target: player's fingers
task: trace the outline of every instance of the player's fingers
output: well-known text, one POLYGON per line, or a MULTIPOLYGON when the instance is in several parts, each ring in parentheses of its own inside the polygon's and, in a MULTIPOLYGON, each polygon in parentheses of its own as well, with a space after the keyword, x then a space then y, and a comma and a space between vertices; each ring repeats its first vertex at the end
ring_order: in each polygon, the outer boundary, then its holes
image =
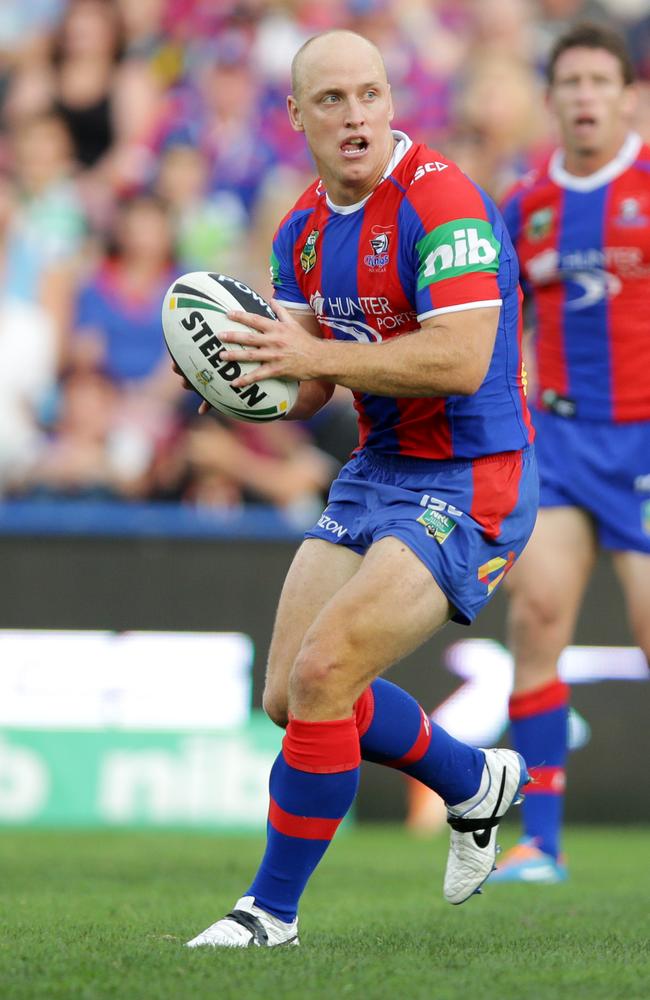
POLYGON ((279 366, 268 363, 261 365, 253 370, 240 376, 230 384, 235 387, 241 388, 254 383, 262 381, 269 378, 278 377, 281 373, 279 366))
POLYGON ((275 322, 265 317, 259 315, 237 310, 229 310, 227 313, 228 318, 262 332, 266 330, 275 322))
POLYGON ((266 342, 263 334, 258 332, 248 331, 222 331, 219 335, 223 343, 235 343, 238 345, 261 345, 266 342))
POLYGON ((209 412, 211 408, 207 401, 202 401, 198 409, 199 415, 204 415, 209 412))
POLYGON ((293 318, 287 309, 283 306, 274 298, 271 298, 270 304, 279 320, 283 322, 291 322, 293 318))

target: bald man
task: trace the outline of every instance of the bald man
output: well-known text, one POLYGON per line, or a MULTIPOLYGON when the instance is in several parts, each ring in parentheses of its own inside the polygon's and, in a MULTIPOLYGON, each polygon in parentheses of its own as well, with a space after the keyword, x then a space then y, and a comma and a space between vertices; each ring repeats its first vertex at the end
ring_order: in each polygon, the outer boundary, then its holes
POLYGON ((332 486, 327 507, 297 552, 282 591, 269 656, 264 709, 287 732, 271 774, 267 849, 251 885, 228 914, 189 942, 189 946, 241 947, 298 944, 298 899, 355 797, 361 758, 403 770, 437 791, 447 804, 452 839, 444 883, 444 898, 457 905, 479 890, 494 866, 498 822, 529 779, 523 759, 510 750, 477 750, 453 739, 431 722, 411 695, 379 676, 451 620, 469 624, 519 556, 532 530, 537 506, 537 476, 522 378, 518 268, 511 244, 495 205, 443 155, 391 129, 394 107, 380 52, 361 35, 335 30, 310 39, 294 57, 288 112, 293 129, 303 132, 320 174, 278 226, 271 257, 277 322, 234 311, 230 317, 253 328, 250 334, 223 335, 224 342, 235 342, 224 358, 259 362, 253 375, 240 377, 235 386, 275 376, 297 379, 302 385, 291 418, 306 419, 328 400, 336 384, 352 389, 359 422, 359 446, 332 486))

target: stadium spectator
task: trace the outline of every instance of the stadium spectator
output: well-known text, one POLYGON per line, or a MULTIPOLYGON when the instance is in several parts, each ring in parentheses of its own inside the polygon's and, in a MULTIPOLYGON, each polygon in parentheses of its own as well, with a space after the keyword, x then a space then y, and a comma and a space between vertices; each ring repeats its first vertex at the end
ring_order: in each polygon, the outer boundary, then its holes
POLYGON ((589 23, 576 25, 558 39, 550 57, 548 73, 549 100, 563 143, 544 167, 526 176, 505 200, 504 215, 516 247, 535 314, 535 388, 533 409, 541 483, 541 505, 534 535, 508 581, 510 645, 515 659, 515 679, 510 709, 514 745, 526 756, 535 779, 524 805, 525 840, 505 856, 492 880, 558 882, 567 878, 560 844, 567 747, 568 688, 558 677, 558 659, 573 633, 580 605, 599 547, 610 552, 625 598, 632 631, 639 646, 650 658, 650 345, 646 305, 650 289, 650 149, 632 129, 636 98, 632 65, 621 38, 608 28, 589 23))
POLYGON ((497 52, 492 49, 474 58, 460 80, 456 96, 454 121, 446 147, 465 171, 494 197, 500 197, 514 182, 548 153, 548 129, 546 117, 540 109, 540 82, 528 63, 517 54, 497 52))
POLYGON ((9 177, 0 173, 0 495, 4 494, 31 461, 39 442, 39 416, 55 388, 59 359, 56 331, 49 315, 40 304, 19 298, 6 282, 6 245, 12 217, 17 210, 17 192, 9 177))
POLYGON ((270 651, 265 698, 267 713, 287 731, 270 778, 270 805, 266 852, 252 885, 227 916, 189 942, 189 947, 273 946, 298 942, 297 906, 303 890, 355 796, 361 757, 406 771, 440 792, 448 805, 452 836, 444 890, 447 901, 462 904, 488 879, 496 852, 496 826, 527 778, 525 764, 513 750, 477 750, 455 740, 429 721, 413 697, 378 675, 452 619, 469 622, 488 599, 525 544, 535 521, 537 482, 531 430, 522 389, 518 271, 513 250, 495 206, 442 154, 390 129, 394 111, 380 50, 357 33, 337 30, 311 38, 294 57, 288 109, 293 128, 304 133, 320 174, 280 223, 271 255, 279 321, 234 312, 257 333, 222 333, 225 360, 257 361, 258 367, 234 380, 235 387, 274 375, 302 382, 292 416, 304 418, 320 409, 337 383, 354 390, 360 429, 360 451, 336 478, 325 510, 302 544, 285 581, 270 651))
POLYGON ((81 288, 78 296, 71 348, 72 363, 77 367, 103 368, 120 386, 134 385, 139 393, 147 392, 154 395, 172 384, 168 376, 167 356, 160 331, 160 304, 176 270, 173 259, 173 235, 169 213, 162 201, 152 195, 143 194, 124 201, 114 222, 111 251, 100 261, 96 271, 81 288))
POLYGON ((246 278, 248 234, 248 219, 240 199, 228 190, 211 193, 209 181, 210 169, 209 159, 203 151, 189 143, 171 143, 161 154, 154 190, 167 204, 172 212, 175 238, 175 253, 179 268, 185 272, 218 268, 224 273, 236 275, 246 278))
POLYGON ((131 499, 147 493, 147 476, 152 460, 149 438, 127 419, 117 386, 111 378, 99 370, 87 369, 69 372, 62 381, 56 417, 50 430, 42 436, 40 446, 32 450, 30 461, 24 463, 19 475, 13 475, 12 491, 19 495, 42 498, 63 497, 79 499, 131 499))
POLYGON ((221 491, 225 482, 236 489, 240 502, 268 503, 282 509, 302 528, 311 523, 320 511, 329 486, 336 470, 334 461, 323 452, 314 447, 305 431, 295 423, 282 422, 257 426, 225 419, 201 421, 190 429, 187 444, 190 473, 188 495, 196 502, 207 495, 213 495, 214 483, 218 481, 221 491))
POLYGON ((17 123, 12 134, 12 165, 19 184, 20 202, 9 231, 7 240, 4 283, 9 295, 28 301, 40 303, 50 314, 60 341, 58 353, 63 357, 70 320, 70 303, 79 262, 86 235, 86 221, 76 182, 74 158, 69 132, 62 118, 54 112, 44 112, 17 123))

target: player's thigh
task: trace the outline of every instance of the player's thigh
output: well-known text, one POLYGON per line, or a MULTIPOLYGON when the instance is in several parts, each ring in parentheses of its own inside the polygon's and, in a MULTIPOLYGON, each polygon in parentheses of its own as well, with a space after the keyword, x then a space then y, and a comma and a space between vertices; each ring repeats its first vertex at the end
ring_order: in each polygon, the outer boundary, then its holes
POLYGON ((264 700, 265 708, 273 720, 282 725, 286 720, 288 679, 294 662, 307 631, 327 603, 357 572, 362 562, 362 557, 349 548, 317 539, 306 539, 299 548, 285 579, 279 602, 269 651, 264 700))
POLYGON ((612 552, 614 566, 621 583, 625 598, 630 623, 635 640, 650 661, 650 553, 634 552, 612 552))
POLYGON ((298 680, 308 684, 327 684, 343 692, 351 704, 372 680, 424 642, 449 620, 454 610, 429 570, 405 543, 394 537, 384 537, 369 548, 358 571, 331 597, 307 632, 296 665, 298 680))
POLYGON ((538 676, 525 678, 527 684, 542 683, 555 673, 557 659, 561 651, 571 638, 584 591, 595 561, 596 544, 592 521, 581 509, 569 507, 540 508, 533 533, 524 551, 506 579, 505 584, 509 596, 508 619, 509 643, 515 658, 518 673, 530 670, 538 676))

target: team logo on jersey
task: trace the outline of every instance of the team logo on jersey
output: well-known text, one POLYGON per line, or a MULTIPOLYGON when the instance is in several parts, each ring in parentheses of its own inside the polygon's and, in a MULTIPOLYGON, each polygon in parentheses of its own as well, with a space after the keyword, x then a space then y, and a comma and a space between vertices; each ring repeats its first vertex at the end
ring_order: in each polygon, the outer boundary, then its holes
POLYGON ((496 557, 491 559, 478 568, 477 575, 479 582, 487 585, 487 592, 489 595, 502 580, 506 574, 513 566, 516 556, 515 551, 509 551, 506 557, 496 557))
POLYGON ((532 213, 526 224, 526 235, 529 240, 533 242, 544 239, 551 231, 553 225, 554 213, 552 207, 547 207, 532 213))
POLYGON ((647 216, 641 213, 641 204, 639 200, 634 198, 629 197, 621 200, 619 207, 619 215, 613 220, 617 225, 623 227, 639 227, 647 224, 648 220, 647 216))
POLYGON ((486 220, 468 218, 455 220, 437 227, 415 244, 419 256, 418 279, 418 289, 420 290, 438 281, 475 272, 486 272, 496 274, 498 270, 501 245, 494 235, 491 224, 486 220))
POLYGON ((390 257, 388 252, 390 241, 390 234, 393 227, 383 227, 375 226, 372 230, 373 236, 369 241, 373 252, 364 256, 364 263, 370 268, 374 270, 384 270, 389 263, 390 257))
POLYGON ((316 264, 317 256, 315 246, 316 241, 319 235, 319 230, 312 230, 308 236, 300 255, 300 260, 301 266, 305 274, 309 273, 316 264))

